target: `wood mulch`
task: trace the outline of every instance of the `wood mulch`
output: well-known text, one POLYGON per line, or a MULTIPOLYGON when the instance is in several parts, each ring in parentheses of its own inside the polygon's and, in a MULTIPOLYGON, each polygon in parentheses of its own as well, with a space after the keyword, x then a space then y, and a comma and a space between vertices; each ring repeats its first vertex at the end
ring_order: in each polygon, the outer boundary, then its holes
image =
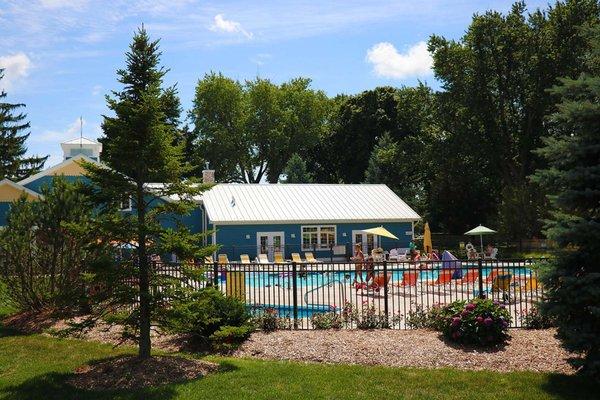
POLYGON ((68 381, 71 385, 80 389, 90 390, 129 389, 157 386, 199 378, 217 370, 219 365, 209 362, 181 357, 155 356, 148 359, 141 360, 133 356, 122 356, 79 367, 68 381))
POLYGON ((488 350, 479 348, 460 346, 446 342, 438 332, 423 330, 378 330, 368 331, 360 330, 320 331, 279 331, 267 334, 260 332, 254 333, 248 341, 234 354, 238 357, 250 357, 264 359, 287 360, 307 362, 377 365, 425 368, 438 368, 449 367, 468 370, 491 370, 503 372, 518 371, 554 372, 568 374, 574 373, 574 369, 566 361, 574 356, 563 349, 556 338, 554 330, 532 330, 512 329, 510 342, 506 346, 488 350))

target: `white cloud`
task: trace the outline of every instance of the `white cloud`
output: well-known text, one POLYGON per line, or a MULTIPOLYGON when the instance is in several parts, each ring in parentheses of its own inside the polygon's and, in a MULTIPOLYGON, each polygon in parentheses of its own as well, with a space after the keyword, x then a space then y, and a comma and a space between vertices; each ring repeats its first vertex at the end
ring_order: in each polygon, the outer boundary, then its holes
POLYGON ((427 50, 427 44, 421 41, 409 48, 407 52, 403 53, 399 53, 395 47, 390 42, 383 42, 373 45, 367 52, 366 60, 373 65, 374 71, 377 75, 385 78, 402 79, 414 77, 418 77, 430 75, 433 63, 432 57, 427 50))
POLYGON ((267 53, 260 53, 250 58, 251 62, 259 66, 262 66, 266 64, 266 62, 272 58, 272 55, 267 53))
POLYGON ((215 32, 232 33, 240 33, 250 40, 253 36, 252 33, 245 30, 240 23, 232 20, 226 20, 223 14, 218 14, 214 17, 213 24, 209 26, 210 30, 215 32))
POLYGON ((99 95, 102 91, 103 87, 100 85, 94 85, 92 88, 92 95, 95 96, 99 95))
POLYGON ((0 69, 3 69, 3 73, 4 77, 0 80, 0 89, 8 90, 13 87, 15 83, 27 76, 32 64, 32 63, 28 56, 24 53, 20 52, 15 54, 0 57, 0 69))

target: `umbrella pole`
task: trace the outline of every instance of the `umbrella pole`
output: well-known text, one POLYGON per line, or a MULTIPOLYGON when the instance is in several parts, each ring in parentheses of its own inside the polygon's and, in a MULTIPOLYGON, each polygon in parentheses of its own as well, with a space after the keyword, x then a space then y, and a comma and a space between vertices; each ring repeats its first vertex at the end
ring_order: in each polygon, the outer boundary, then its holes
POLYGON ((480 235, 480 241, 481 253, 483 256, 483 246, 482 239, 482 235, 480 235))

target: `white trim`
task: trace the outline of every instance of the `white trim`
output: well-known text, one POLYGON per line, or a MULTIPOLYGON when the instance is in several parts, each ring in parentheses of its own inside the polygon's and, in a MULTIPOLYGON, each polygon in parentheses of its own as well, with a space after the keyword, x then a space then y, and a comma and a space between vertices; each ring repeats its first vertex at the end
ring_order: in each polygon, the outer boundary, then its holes
POLYGON ((413 220, 412 223, 412 235, 411 237, 414 242, 415 237, 414 232, 414 228, 415 224, 413 220))
POLYGON ((77 155, 62 162, 31 176, 22 180, 18 182, 21 186, 32 182, 46 176, 70 163, 77 162, 75 161, 83 160, 100 165, 99 161, 96 161, 89 157, 82 154, 77 155))
POLYGON ((295 224, 314 225, 341 224, 364 223, 375 224, 412 222, 414 225, 414 222, 420 220, 421 218, 416 219, 388 219, 354 220, 347 219, 341 220, 326 220, 325 224, 323 219, 309 220, 264 220, 230 221, 215 221, 211 220, 212 223, 217 223, 220 225, 257 225, 280 224, 295 224))
POLYGON ((333 246, 335 247, 337 244, 337 225, 333 224, 319 223, 321 224, 301 225, 300 228, 300 242, 301 240, 300 246, 303 251, 313 251, 311 250, 320 251, 325 251, 330 249, 321 247, 321 229, 324 227, 334 227, 334 241, 333 246), (304 246, 304 242, 303 237, 304 234, 303 229, 306 228, 317 228, 316 235, 317 233, 317 245, 316 249, 311 247, 307 248, 304 246))
MULTIPOLYGON (((217 225, 215 224, 213 224, 212 243, 212 244, 214 247, 217 243, 217 225)), ((213 259, 214 261, 217 254, 217 252, 216 249, 213 253, 213 259)))
MULTIPOLYGON (((127 212, 128 211, 132 211, 133 207, 133 203, 132 196, 127 196, 128 203, 128 207, 122 208, 121 207, 119 211, 127 212)), ((123 205, 123 201, 121 201, 120 206, 123 205)))
POLYGON ((18 183, 13 182, 9 179, 5 178, 0 181, 0 186, 4 184, 7 184, 12 187, 18 190, 20 190, 34 197, 39 199, 43 199, 43 196, 40 194, 18 183))

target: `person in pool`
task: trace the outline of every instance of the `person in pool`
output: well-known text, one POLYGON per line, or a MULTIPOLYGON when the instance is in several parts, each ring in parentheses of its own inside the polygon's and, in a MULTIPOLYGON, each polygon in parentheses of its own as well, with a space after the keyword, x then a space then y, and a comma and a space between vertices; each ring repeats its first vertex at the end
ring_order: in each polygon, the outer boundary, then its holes
POLYGON ((355 243, 355 250, 354 255, 351 260, 355 262, 355 269, 354 284, 358 283, 358 279, 360 279, 360 283, 363 283, 362 271, 365 258, 364 254, 362 250, 362 243, 355 243))

